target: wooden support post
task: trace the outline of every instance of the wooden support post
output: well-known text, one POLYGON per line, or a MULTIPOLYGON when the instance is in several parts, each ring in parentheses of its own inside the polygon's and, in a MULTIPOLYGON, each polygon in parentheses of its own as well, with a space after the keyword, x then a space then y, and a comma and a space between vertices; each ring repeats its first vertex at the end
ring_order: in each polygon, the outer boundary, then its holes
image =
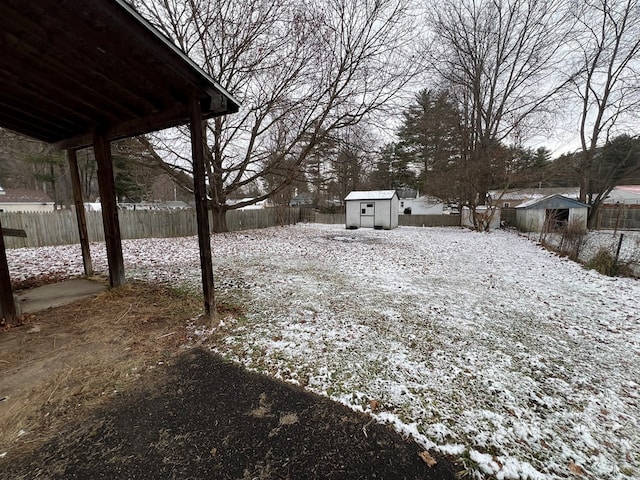
POLYGON ((111 288, 125 284, 124 267, 116 198, 115 185, 110 143, 101 132, 96 131, 93 136, 95 157, 98 165, 98 179, 106 246, 110 283, 111 288))
POLYGON ((192 96, 190 112, 190 124, 193 166, 195 203, 200 256, 205 315, 215 322, 215 308, 214 287, 209 220, 207 204, 208 203, 205 176, 204 153, 204 128, 199 98, 192 96))
POLYGON ((10 326, 17 324, 19 320, 16 310, 11 283, 10 276, 6 254, 5 246, 1 222, 0 225, 0 305, 3 316, 7 325, 10 326))
POLYGON ((68 149, 67 154, 69 163, 72 187, 80 242, 83 260, 84 270, 85 276, 89 277, 93 275, 93 271, 85 213, 80 179, 78 165, 76 150, 68 149))

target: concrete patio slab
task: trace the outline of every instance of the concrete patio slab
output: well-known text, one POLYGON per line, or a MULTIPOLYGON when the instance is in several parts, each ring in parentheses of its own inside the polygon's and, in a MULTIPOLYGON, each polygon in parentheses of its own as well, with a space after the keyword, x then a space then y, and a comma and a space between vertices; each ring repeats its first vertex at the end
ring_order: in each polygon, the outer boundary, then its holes
POLYGON ((22 313, 32 313, 50 308, 68 304, 81 299, 94 297, 109 287, 106 284, 96 281, 85 279, 73 279, 62 282, 43 286, 16 293, 22 313))

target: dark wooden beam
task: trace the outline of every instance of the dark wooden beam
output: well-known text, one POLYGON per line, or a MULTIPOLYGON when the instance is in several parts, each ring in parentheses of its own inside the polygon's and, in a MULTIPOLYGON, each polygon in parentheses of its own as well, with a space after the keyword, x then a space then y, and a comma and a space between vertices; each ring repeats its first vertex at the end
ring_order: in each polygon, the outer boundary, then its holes
POLYGON ((6 253, 4 240, 1 222, 0 224, 0 305, 6 324, 10 326, 17 324, 19 320, 17 314, 13 296, 13 292, 11 284, 10 275, 6 253))
POLYGON ((216 317, 212 260, 208 208, 208 203, 205 176, 204 153, 204 128, 200 100, 194 94, 190 107, 190 125, 193 165, 195 200, 202 280, 205 315, 214 321, 216 317))
MULTIPOLYGON (((104 135, 108 140, 112 141, 137 135, 174 126, 186 124, 189 117, 189 111, 187 106, 180 104, 175 104, 161 112, 152 114, 123 122, 112 126, 104 131, 104 135)), ((79 149, 91 146, 93 139, 93 135, 90 131, 82 134, 51 144, 53 149, 79 149)))
POLYGON ((106 246, 110 283, 111 288, 125 284, 124 267, 120 232, 118 218, 115 185, 110 143, 105 137, 103 133, 95 130, 93 140, 94 151, 98 167, 98 179, 106 246))
POLYGON ((2 231, 2 235, 5 236, 24 238, 28 237, 27 236, 26 231, 23 229, 3 228, 2 231))
POLYGON ((77 155, 75 150, 67 150, 67 154, 69 163, 74 202, 80 242, 85 276, 89 277, 93 275, 93 270, 86 220, 83 198, 78 166, 77 155))
MULTIPOLYGON (((105 137, 111 141, 143 134, 148 132, 186 124, 190 119, 190 112, 188 106, 176 102, 162 111, 112 125, 104 133, 105 137)), ((87 132, 51 144, 52 149, 79 149, 91 146, 93 141, 93 133, 87 132)), ((217 101, 226 106, 227 104, 220 99, 220 94, 215 97, 207 97, 201 103, 202 118, 210 118, 228 113, 220 110, 217 101), (206 109, 202 110, 204 105, 206 109)))

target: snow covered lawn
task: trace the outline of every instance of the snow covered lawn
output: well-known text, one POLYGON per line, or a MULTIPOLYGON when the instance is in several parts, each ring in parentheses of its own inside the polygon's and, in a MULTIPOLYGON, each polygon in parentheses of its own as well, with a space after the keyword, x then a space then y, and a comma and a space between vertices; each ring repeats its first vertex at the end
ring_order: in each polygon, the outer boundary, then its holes
MULTIPOLYGON (((478 478, 490 473, 499 478, 559 478, 632 479, 640 476, 640 280, 605 277, 544 250, 528 240, 508 232, 478 233, 456 228, 400 228, 391 231, 345 230, 343 226, 310 224, 212 236, 218 296, 245 304, 246 316, 221 327, 224 335, 215 350, 237 362, 327 395, 357 409, 372 410, 381 421, 389 421, 427 447, 461 456, 478 478)), ((199 288, 200 281, 198 247, 196 238, 123 241, 127 276, 199 288)), ((8 260, 15 281, 47 271, 73 276, 83 272, 79 246, 11 250, 8 260)), ((91 246, 96 270, 107 270, 103 245, 91 246)))

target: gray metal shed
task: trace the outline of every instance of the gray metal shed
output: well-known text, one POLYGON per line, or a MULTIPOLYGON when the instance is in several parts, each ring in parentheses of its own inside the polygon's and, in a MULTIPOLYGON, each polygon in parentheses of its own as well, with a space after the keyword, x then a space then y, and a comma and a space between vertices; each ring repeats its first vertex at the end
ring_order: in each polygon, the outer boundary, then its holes
POLYGON ((345 197, 346 219, 346 228, 351 229, 359 228, 392 229, 398 227, 398 210, 399 200, 396 190, 383 190, 381 191, 352 191, 345 197))
POLYGON ((520 231, 537 232, 545 230, 556 230, 571 225, 586 231, 587 227, 588 205, 573 199, 557 194, 553 194, 537 199, 533 199, 516 206, 516 226, 520 231))

